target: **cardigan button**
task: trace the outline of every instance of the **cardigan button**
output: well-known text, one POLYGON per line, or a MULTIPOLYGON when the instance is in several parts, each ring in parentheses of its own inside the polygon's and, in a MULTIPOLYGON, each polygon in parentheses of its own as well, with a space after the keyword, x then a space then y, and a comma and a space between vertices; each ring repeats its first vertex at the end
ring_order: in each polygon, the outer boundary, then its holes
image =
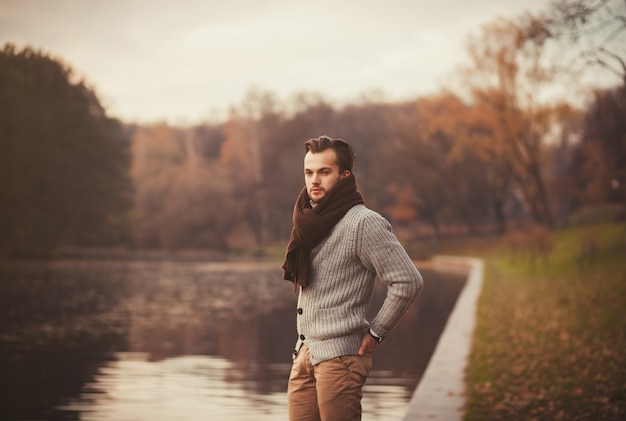
POLYGON ((297 313, 301 315, 302 313, 303 315, 303 310, 302 308, 298 308, 297 311, 297 313))
POLYGON ((305 336, 302 334, 301 333, 300 338, 301 340, 305 340, 305 336))

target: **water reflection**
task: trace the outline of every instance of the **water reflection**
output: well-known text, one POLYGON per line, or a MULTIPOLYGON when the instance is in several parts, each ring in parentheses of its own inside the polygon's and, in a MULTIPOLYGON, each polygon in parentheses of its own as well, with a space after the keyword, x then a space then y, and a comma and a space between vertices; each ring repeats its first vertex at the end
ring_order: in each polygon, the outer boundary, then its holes
MULTIPOLYGON (((286 383, 291 361, 290 351, 295 341, 295 299, 287 282, 281 281, 278 263, 200 263, 184 262, 67 260, 47 263, 0 263, 0 418, 4 420, 197 420, 209 417, 218 420, 273 420, 286 418, 286 383)), ((364 390, 364 420, 400 419, 433 350, 446 318, 463 282, 462 278, 424 272, 426 285, 418 304, 412 308, 393 334, 376 353, 372 374, 364 390)), ((379 288, 374 305, 381 305, 385 289, 379 288)))
MULTIPOLYGON (((167 359, 156 363, 148 361, 147 354, 131 353, 118 354, 119 360, 109 364, 101 370, 94 383, 86 386, 93 392, 83 393, 79 399, 72 400, 60 408, 66 411, 83 412, 89 420, 157 420, 161 419, 194 420, 210 418, 217 420, 284 419, 285 394, 270 394, 264 395, 249 393, 247 386, 256 380, 245 378, 245 372, 231 362, 214 356, 181 356, 167 359)), ((279 372, 284 371, 284 367, 277 367, 279 372)))

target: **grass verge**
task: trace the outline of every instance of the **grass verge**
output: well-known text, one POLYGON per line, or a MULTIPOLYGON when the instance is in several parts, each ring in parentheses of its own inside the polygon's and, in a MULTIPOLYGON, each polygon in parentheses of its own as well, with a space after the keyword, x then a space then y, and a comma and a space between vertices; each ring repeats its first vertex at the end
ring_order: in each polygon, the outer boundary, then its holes
POLYGON ((468 397, 465 421, 506 420, 609 420, 626 419, 626 224, 611 224, 556 232, 549 261, 532 268, 524 259, 512 260, 503 245, 494 240, 492 247, 482 247, 480 253, 487 263, 467 376, 468 397), (582 267, 578 264, 580 241, 589 236, 591 231, 597 243, 593 261, 582 267))

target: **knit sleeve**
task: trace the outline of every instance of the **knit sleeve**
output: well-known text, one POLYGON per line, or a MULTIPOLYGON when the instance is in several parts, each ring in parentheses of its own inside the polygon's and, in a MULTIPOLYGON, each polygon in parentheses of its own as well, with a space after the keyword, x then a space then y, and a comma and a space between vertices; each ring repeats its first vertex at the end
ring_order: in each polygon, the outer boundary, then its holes
POLYGON ((357 242, 357 252, 362 263, 370 270, 376 273, 378 279, 387 286, 387 295, 378 313, 371 322, 371 328, 381 336, 386 337, 397 324, 417 297, 423 286, 423 278, 392 231, 391 226, 387 220, 375 212, 371 212, 360 221, 357 242))

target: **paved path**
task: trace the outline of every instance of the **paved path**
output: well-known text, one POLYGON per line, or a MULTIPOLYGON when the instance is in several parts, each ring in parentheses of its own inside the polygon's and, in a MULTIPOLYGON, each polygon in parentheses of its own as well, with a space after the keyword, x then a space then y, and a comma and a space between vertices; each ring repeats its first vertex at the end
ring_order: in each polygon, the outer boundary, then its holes
POLYGON ((446 256, 438 256, 433 259, 433 269, 438 270, 468 273, 468 278, 449 317, 425 372, 416 389, 409 404, 409 408, 402 421, 434 420, 441 421, 459 421, 463 420, 465 401, 465 370, 467 366, 475 324, 477 301, 481 291, 483 275, 483 263, 480 259, 446 256))

